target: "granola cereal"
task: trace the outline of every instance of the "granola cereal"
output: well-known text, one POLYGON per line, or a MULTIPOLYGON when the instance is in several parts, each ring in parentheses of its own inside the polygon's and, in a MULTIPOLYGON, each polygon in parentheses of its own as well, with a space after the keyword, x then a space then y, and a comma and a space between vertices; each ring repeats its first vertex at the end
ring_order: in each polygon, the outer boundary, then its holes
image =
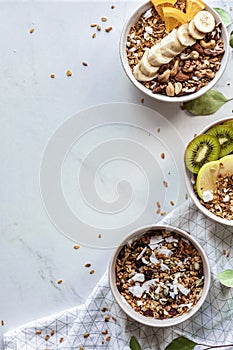
POLYGON ((203 264, 200 254, 191 242, 174 232, 169 232, 157 229, 147 231, 144 235, 125 245, 121 249, 116 260, 116 282, 118 290, 130 306, 137 312, 147 317, 152 317, 158 319, 165 319, 177 317, 186 313, 196 305, 202 293, 204 283, 203 264))
MULTIPOLYGON (((147 89, 151 90, 151 94, 161 94, 169 96, 180 96, 192 94, 208 84, 215 76, 221 65, 221 61, 224 54, 224 44, 221 35, 221 23, 216 23, 214 30, 206 35, 202 40, 196 40, 196 43, 191 46, 187 46, 183 51, 172 59, 169 63, 161 65, 155 78, 149 81, 140 81, 147 89)), ((153 6, 141 15, 135 25, 131 27, 127 37, 126 50, 129 65, 132 71, 141 60, 145 52, 153 46, 161 41, 167 34, 164 21, 161 18, 153 6)), ((185 9, 185 0, 178 0, 174 6, 179 9, 185 9)))

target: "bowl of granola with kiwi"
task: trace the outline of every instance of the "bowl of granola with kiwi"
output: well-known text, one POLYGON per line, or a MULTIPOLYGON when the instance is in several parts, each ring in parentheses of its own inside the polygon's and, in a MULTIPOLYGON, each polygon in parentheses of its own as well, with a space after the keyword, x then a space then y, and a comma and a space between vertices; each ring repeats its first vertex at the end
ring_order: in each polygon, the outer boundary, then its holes
POLYGON ((116 301, 122 310, 129 316, 142 324, 154 327, 168 327, 173 326, 185 321, 191 317, 197 312, 204 302, 206 298, 210 287, 211 275, 208 259, 201 246, 194 237, 185 231, 168 225, 152 225, 142 227, 134 231, 127 236, 117 248, 114 253, 109 268, 109 281, 111 290, 116 301))
POLYGON ((228 33, 219 15, 209 6, 200 0, 151 0, 138 8, 129 18, 123 29, 120 41, 120 54, 123 67, 129 79, 142 92, 155 99, 168 102, 184 102, 199 97, 213 87, 221 77, 227 64, 229 53, 228 33))
POLYGON ((233 226, 233 118, 224 118, 209 125, 187 145, 184 156, 186 169, 185 174, 186 185, 189 193, 193 201, 200 210, 207 216, 215 221, 229 226, 233 226))

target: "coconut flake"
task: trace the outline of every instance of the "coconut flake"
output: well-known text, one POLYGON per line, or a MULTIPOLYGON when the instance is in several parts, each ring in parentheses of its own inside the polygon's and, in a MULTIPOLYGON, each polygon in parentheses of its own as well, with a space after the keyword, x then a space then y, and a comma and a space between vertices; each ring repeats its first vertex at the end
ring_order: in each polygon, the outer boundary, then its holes
POLYGON ((133 280, 135 282, 144 282, 145 281, 145 277, 143 273, 137 273, 129 280, 133 280))
POLYGON ((190 289, 184 287, 182 284, 178 283, 177 282, 177 286, 180 292, 186 296, 190 293, 190 289))
POLYGON ((224 197, 223 202, 228 202, 230 200, 230 196, 228 194, 224 197))
POLYGON ((168 271, 169 270, 170 272, 170 268, 166 265, 167 264, 161 263, 161 268, 160 266, 161 271, 168 271))
POLYGON ((150 35, 153 34, 153 29, 150 27, 149 26, 145 27, 145 29, 146 33, 150 35))
POLYGON ((159 261, 155 256, 154 252, 153 251, 149 259, 151 260, 149 261, 153 264, 158 264, 159 262, 159 261))
POLYGON ((157 249, 158 253, 166 255, 169 259, 170 258, 172 254, 172 251, 170 249, 166 248, 159 248, 157 249))
POLYGON ((151 17, 152 15, 152 8, 148 10, 147 10, 143 17, 146 19, 151 17))
POLYGON ((179 241, 172 236, 169 236, 165 238, 165 241, 168 243, 178 242, 179 241))
POLYGON ((153 250, 158 247, 158 244, 162 242, 163 240, 164 242, 164 239, 162 235, 158 235, 156 236, 152 236, 150 240, 149 247, 153 250))
POLYGON ((143 264, 148 265, 149 264, 149 260, 148 262, 143 256, 142 260, 143 264))
POLYGON ((213 193, 210 191, 204 191, 202 195, 203 199, 204 202, 208 202, 213 200, 214 196, 213 198, 213 193))
POLYGON ((133 296, 140 298, 144 292, 144 288, 140 287, 142 286, 134 285, 136 286, 132 286, 128 288, 129 292, 132 293, 133 296))
POLYGON ((141 252, 137 257, 136 260, 138 260, 142 258, 147 249, 147 247, 144 247, 144 248, 141 252))
POLYGON ((142 306, 143 302, 140 300, 137 301, 137 306, 142 306))
POLYGON ((191 302, 186 304, 181 304, 177 307, 180 308, 188 307, 189 310, 192 306, 194 304, 191 302))

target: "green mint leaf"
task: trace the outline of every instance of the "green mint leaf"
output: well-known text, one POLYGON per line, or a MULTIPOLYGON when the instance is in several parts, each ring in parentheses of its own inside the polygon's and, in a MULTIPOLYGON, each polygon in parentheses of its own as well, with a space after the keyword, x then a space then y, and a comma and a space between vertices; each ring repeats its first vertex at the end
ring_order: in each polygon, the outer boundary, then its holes
POLYGON ((216 278, 224 285, 228 287, 229 287, 233 288, 233 270, 229 270, 231 269, 227 270, 226 270, 217 274, 216 278))
POLYGON ((233 30, 230 34, 230 45, 233 49, 233 30))
POLYGON ((215 113, 227 100, 224 95, 220 92, 216 90, 211 90, 209 91, 203 95, 193 100, 186 102, 184 102, 184 107, 191 113, 195 115, 209 115, 215 113))
POLYGON ((130 340, 130 349, 133 350, 142 350, 140 345, 135 337, 136 336, 132 336, 130 340))
POLYGON ((182 336, 180 336, 172 341, 165 349, 166 350, 193 350, 197 343, 194 342, 182 336))
POLYGON ((232 19, 230 14, 225 10, 221 8, 214 8, 214 9, 218 14, 221 18, 223 22, 226 26, 228 26, 232 23, 232 19))

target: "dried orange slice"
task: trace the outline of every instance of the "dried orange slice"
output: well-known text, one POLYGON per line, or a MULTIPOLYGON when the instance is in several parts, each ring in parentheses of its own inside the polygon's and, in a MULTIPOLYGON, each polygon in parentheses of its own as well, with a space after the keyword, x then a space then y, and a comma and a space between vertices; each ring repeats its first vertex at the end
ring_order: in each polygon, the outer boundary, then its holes
POLYGON ((164 3, 169 3, 169 4, 174 6, 174 4, 175 4, 177 0, 151 0, 152 4, 156 7, 156 6, 166 4, 164 3))
POLYGON ((175 19, 177 21, 181 24, 187 23, 188 21, 187 14, 182 11, 178 9, 171 7, 165 7, 163 8, 163 12, 165 23, 167 22, 165 21, 170 21, 175 19))
POLYGON ((163 8, 166 7, 171 7, 171 4, 167 3, 165 3, 160 5, 159 5, 155 7, 156 10, 162 20, 164 21, 163 8))
POLYGON ((177 20, 175 18, 169 17, 164 17, 165 26, 166 30, 168 33, 172 31, 175 28, 179 26, 180 26, 181 23, 177 20))
POLYGON ((186 0, 186 14, 188 18, 188 21, 192 20, 197 13, 202 10, 205 9, 206 5, 200 0, 186 0))

